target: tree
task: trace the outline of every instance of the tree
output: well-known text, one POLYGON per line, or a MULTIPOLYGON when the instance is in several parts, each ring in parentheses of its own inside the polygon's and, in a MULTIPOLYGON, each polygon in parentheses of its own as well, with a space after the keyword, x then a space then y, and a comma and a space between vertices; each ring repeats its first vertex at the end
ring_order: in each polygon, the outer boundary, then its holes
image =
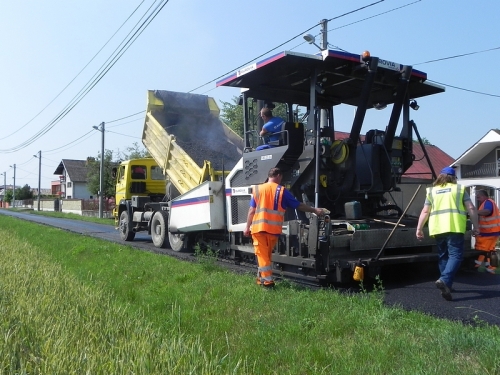
POLYGON ((4 201, 9 203, 10 204, 11 204, 13 196, 13 194, 12 190, 7 190, 4 195, 4 201))
POLYGON ((132 145, 127 147, 125 152, 119 151, 118 152, 118 159, 123 160, 127 160, 139 158, 147 158, 151 157, 150 153, 145 149, 140 146, 136 141, 132 145))
MULTIPOLYGON (((425 145, 432 145, 430 141, 426 138, 424 137, 420 138, 422 139, 422 143, 425 145)), ((413 142, 414 143, 419 143, 419 141, 414 139, 413 142)))
MULTIPOLYGON (((117 163, 112 161, 113 157, 113 152, 110 150, 105 150, 104 156, 103 192, 103 196, 107 198, 113 197, 115 194, 115 182, 112 176, 112 169, 115 167, 117 163)), ((100 166, 101 156, 99 152, 97 158, 89 157, 87 160, 87 189, 93 194, 98 195, 100 184, 100 166)))
POLYGON ((20 200, 33 199, 33 193, 30 186, 27 184, 21 188, 16 190, 15 197, 16 195, 16 200, 20 200))
MULTIPOLYGON (((22 200, 33 199, 34 196, 30 186, 27 184, 20 188, 15 189, 15 195, 16 201, 18 200, 22 200)), ((4 200, 10 204, 12 203, 13 195, 13 191, 8 189, 5 193, 4 200)))

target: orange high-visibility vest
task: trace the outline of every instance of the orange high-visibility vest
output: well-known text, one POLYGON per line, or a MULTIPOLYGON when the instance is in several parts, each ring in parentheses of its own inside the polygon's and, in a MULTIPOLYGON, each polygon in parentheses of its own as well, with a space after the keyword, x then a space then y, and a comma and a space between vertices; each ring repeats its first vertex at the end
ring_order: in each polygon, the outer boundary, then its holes
POLYGON ((484 205, 486 201, 490 201, 492 203, 493 209, 492 213, 488 216, 479 215, 479 227, 480 233, 489 233, 500 232, 500 213, 498 208, 495 202, 491 199, 487 199, 487 200, 483 202, 479 208, 479 210, 484 209, 484 205))
POLYGON ((282 200, 285 187, 275 183, 269 182, 264 184, 254 186, 252 193, 254 199, 256 203, 256 209, 252 224, 251 231, 252 233, 265 232, 272 234, 281 234, 284 217, 285 209, 282 208, 282 200))

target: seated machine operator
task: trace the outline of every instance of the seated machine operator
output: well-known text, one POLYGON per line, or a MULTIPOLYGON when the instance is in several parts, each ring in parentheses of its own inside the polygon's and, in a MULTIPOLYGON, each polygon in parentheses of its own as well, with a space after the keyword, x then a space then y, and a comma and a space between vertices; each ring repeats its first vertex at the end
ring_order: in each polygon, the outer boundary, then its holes
POLYGON ((272 142, 277 144, 266 144, 258 146, 255 150, 260 150, 272 148, 277 146, 281 137, 282 137, 283 133, 278 133, 283 130, 283 126, 285 122, 282 118, 278 117, 273 117, 272 110, 269 108, 261 108, 260 115, 264 122, 264 124, 260 134, 261 137, 268 137, 268 142, 272 142))

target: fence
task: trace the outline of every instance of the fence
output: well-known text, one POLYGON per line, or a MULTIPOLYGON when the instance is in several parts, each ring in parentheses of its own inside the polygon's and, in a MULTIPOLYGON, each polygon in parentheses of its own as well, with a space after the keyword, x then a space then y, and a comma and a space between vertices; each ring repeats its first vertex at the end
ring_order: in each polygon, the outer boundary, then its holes
MULTIPOLYGON (((82 199, 57 199, 40 199, 40 211, 51 211, 67 213, 72 213, 84 216, 99 217, 99 199, 93 199, 88 200, 82 199)), ((103 218, 112 218, 112 211, 115 206, 114 200, 110 199, 104 201, 103 210, 103 218)), ((31 203, 31 208, 38 209, 37 204, 31 203)), ((17 203, 15 207, 18 207, 17 203)))

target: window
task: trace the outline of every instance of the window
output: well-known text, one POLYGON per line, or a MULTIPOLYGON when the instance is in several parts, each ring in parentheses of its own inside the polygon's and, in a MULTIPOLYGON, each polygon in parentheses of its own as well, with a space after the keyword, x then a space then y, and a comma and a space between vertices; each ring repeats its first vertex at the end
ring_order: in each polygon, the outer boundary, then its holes
POLYGON ((121 165, 118 171, 118 180, 122 180, 124 178, 125 172, 125 166, 121 165))
POLYGON ((146 180, 146 166, 142 165, 132 165, 131 168, 131 175, 132 179, 146 180))
POLYGON ((163 180, 164 178, 164 176, 162 168, 158 166, 154 166, 152 167, 151 168, 151 179, 154 180, 163 180))
POLYGON ((72 187, 72 182, 67 182, 67 187, 70 188, 72 187))

